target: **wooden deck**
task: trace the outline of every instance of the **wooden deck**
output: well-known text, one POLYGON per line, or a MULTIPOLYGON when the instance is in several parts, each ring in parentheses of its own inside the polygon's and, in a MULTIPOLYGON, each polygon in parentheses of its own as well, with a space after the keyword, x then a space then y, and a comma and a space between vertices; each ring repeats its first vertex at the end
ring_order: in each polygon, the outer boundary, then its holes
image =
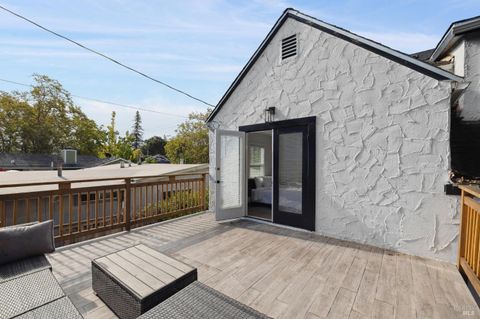
POLYGON ((200 281, 274 318, 438 318, 479 318, 479 310, 456 268, 452 265, 327 238, 310 233, 281 228, 249 221, 241 221, 225 224, 217 224, 209 212, 169 222, 161 223, 108 237, 64 247, 49 256, 55 275, 70 298, 85 318, 115 318, 114 314, 94 295, 91 286, 90 263, 92 259, 139 243, 143 243, 198 268, 200 281))

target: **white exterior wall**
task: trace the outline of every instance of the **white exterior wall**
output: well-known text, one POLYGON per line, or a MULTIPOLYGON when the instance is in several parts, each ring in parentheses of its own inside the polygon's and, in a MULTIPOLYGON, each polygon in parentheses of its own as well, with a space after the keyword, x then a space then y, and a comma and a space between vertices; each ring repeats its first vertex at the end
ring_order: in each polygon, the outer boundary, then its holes
MULTIPOLYGON (((458 221, 458 203, 456 197, 444 195, 443 186, 448 181, 449 151, 450 82, 440 82, 357 46, 289 18, 213 120, 222 129, 238 130, 239 126, 264 122, 263 111, 268 106, 276 106, 275 121, 310 116, 317 116, 316 211, 316 232, 325 235, 393 249, 415 255, 450 261, 455 261, 458 221), (299 39, 299 56, 280 62, 280 39, 297 32, 299 39)), ((210 132, 210 163, 215 163, 215 137, 210 132)), ((211 209, 215 207, 215 188, 212 183, 210 201, 211 209)), ((211 181, 215 177, 215 167, 210 165, 211 181)))

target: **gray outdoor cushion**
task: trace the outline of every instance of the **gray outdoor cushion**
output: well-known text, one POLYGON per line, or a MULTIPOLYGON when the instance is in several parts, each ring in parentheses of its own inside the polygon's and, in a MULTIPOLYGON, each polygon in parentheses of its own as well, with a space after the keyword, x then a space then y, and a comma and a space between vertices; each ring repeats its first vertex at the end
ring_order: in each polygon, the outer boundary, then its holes
POLYGON ((0 265, 1 265, 28 257, 39 255, 52 252, 55 250, 53 232, 53 221, 49 220, 41 223, 27 224, 0 228, 0 265))

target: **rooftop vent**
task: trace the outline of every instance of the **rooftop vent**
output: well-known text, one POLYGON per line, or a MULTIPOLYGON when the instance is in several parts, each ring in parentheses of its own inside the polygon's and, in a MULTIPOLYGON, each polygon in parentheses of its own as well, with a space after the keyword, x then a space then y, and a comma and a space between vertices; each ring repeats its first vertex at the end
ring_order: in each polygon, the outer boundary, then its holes
POLYGON ((284 60, 297 54, 297 35, 295 34, 290 36, 283 39, 282 40, 282 60, 284 60))

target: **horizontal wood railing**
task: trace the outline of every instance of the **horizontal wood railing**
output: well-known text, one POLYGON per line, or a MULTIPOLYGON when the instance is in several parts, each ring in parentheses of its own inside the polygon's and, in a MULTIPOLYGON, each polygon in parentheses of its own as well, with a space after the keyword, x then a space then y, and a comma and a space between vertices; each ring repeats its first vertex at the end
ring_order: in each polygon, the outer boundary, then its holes
POLYGON ((460 235, 458 255, 458 267, 460 271, 466 278, 479 296, 480 294, 480 188, 477 186, 471 186, 464 185, 460 186, 461 191, 461 210, 460 235))
POLYGON ((74 183, 64 183, 58 184, 58 189, 32 192, 20 191, 21 185, 18 193, 0 194, 0 227, 15 225, 36 221, 53 220, 54 224, 55 239, 57 244, 69 243, 117 230, 129 230, 133 227, 189 213, 198 212, 207 209, 205 174, 190 174, 137 180, 129 178, 119 181, 99 182, 91 181, 97 186, 87 187, 75 187, 74 183))

